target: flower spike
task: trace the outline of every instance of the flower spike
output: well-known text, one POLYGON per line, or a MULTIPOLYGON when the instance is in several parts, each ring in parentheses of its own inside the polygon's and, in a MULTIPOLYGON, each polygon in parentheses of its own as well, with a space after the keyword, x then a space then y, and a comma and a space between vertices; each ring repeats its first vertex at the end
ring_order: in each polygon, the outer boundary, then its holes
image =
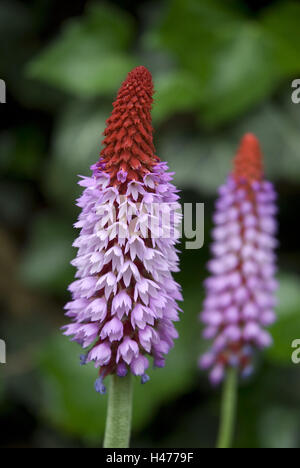
POLYGON ((99 377, 95 383, 96 392, 105 393, 103 381, 108 374, 123 378, 129 373, 140 376, 142 384, 150 380, 146 372, 149 365, 149 357, 153 357, 155 366, 162 367, 166 355, 172 346, 177 333, 173 322, 179 320, 177 300, 182 300, 179 286, 172 277, 172 272, 178 271, 178 258, 175 246, 178 240, 180 217, 177 190, 170 182, 172 178, 166 163, 160 161, 155 154, 152 132, 151 113, 153 86, 150 72, 144 67, 138 67, 129 73, 121 87, 108 120, 99 161, 91 167, 93 172, 91 177, 83 177, 79 184, 84 187, 83 195, 78 199, 78 206, 82 209, 75 227, 80 228, 80 234, 73 244, 79 250, 72 264, 77 268, 76 279, 69 287, 73 299, 65 306, 67 316, 73 321, 64 328, 64 334, 81 344, 85 351, 80 363, 86 364, 92 361, 99 370, 99 377))
POLYGON ((274 250, 277 244, 274 236, 277 228, 275 219, 276 207, 275 203, 276 195, 272 184, 264 179, 261 150, 257 138, 252 134, 246 134, 243 138, 234 161, 234 168, 226 183, 220 188, 214 218, 213 242, 212 247, 213 258, 208 265, 210 276, 205 282, 206 294, 201 318, 205 325, 204 338, 214 340, 210 350, 202 356, 199 363, 202 368, 210 369, 210 380, 217 385, 223 378, 227 369, 231 367, 236 367, 243 376, 248 376, 252 371, 254 349, 268 347, 272 342, 272 338, 264 328, 275 321, 274 309, 276 302, 274 295, 277 285, 274 277, 276 268, 274 250))

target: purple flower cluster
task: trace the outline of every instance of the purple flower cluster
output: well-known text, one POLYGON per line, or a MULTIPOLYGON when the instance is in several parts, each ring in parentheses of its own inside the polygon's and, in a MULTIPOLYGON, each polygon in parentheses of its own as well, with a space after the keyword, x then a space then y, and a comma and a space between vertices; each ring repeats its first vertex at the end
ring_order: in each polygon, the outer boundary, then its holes
MULTIPOLYGON (((210 379, 213 384, 217 384, 223 379, 227 366, 236 367, 244 377, 252 371, 253 352, 255 348, 263 348, 269 346, 273 340, 265 328, 275 321, 274 307, 276 302, 274 295, 277 285, 274 275, 276 270, 274 249, 278 243, 274 237, 276 230, 276 222, 274 218, 276 211, 275 201, 276 197, 272 184, 266 181, 247 178, 247 161, 242 160, 244 173, 241 177, 238 171, 229 177, 225 185, 220 188, 214 218, 214 223, 212 251, 213 258, 208 265, 211 276, 205 281, 206 295, 201 318, 205 325, 204 334, 205 339, 213 339, 213 343, 209 351, 200 358, 200 366, 205 369, 210 369, 210 379)), ((255 144, 248 134, 243 143, 255 144)))
MULTIPOLYGON (((142 182, 133 180, 128 183, 125 193, 121 194, 119 188, 110 184, 110 175, 104 172, 101 161, 92 167, 93 177, 83 177, 79 184, 86 188, 77 202, 82 211, 75 226, 81 229, 80 234, 73 245, 78 248, 78 255, 72 263, 77 269, 76 280, 68 287, 72 294, 72 301, 66 305, 67 314, 74 322, 65 327, 64 334, 70 336, 87 350, 81 357, 82 364, 94 361, 96 367, 100 368, 99 378, 96 382, 96 390, 102 393, 106 390, 101 381, 107 374, 115 373, 121 377, 126 375, 129 369, 134 375, 140 375, 144 384, 149 378, 146 372, 149 365, 147 355, 153 356, 155 366, 164 367, 164 357, 173 345, 173 341, 178 335, 173 323, 178 320, 178 307, 176 300, 182 300, 179 285, 173 280, 171 272, 178 272, 178 257, 174 246, 177 242, 180 219, 177 190, 170 182, 171 174, 167 172, 167 165, 161 162, 154 165, 152 172, 145 175, 142 182), (170 221, 170 227, 161 221, 167 217, 170 221), (161 207, 164 217, 156 210, 152 207, 161 207)), ((122 180, 126 180, 126 174, 122 174, 122 180)))

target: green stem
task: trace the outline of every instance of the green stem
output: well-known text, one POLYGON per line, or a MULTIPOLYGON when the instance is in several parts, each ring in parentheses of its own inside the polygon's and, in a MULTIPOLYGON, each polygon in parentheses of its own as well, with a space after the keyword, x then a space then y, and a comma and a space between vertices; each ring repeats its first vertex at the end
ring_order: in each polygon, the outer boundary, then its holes
POLYGON ((104 448, 128 448, 129 444, 131 427, 132 407, 132 379, 130 374, 127 376, 122 378, 115 375, 110 376, 110 384, 108 400, 108 405, 104 443, 104 448))
POLYGON ((217 448, 230 448, 232 443, 233 437, 234 427, 236 412, 237 388, 237 373, 236 369, 230 368, 227 372, 227 374, 224 382, 222 398, 221 415, 217 448))

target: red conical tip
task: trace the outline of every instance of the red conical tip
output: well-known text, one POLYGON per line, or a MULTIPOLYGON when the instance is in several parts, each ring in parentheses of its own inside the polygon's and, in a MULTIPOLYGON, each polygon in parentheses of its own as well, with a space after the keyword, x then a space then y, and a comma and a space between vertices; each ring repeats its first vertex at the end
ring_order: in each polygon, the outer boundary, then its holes
POLYGON ((123 84, 121 90, 124 86, 129 85, 137 85, 142 86, 147 93, 148 93, 150 97, 152 97, 154 88, 153 89, 153 85, 152 76, 150 72, 146 67, 142 66, 138 66, 130 72, 128 74, 126 79, 123 84))
POLYGON ((255 181, 260 181, 263 176, 263 164, 262 162, 263 158, 259 142, 255 135, 251 133, 246 133, 242 139, 238 150, 234 160, 234 167, 233 176, 237 179, 241 178, 245 180, 250 182, 255 181))
POLYGON ((117 96, 111 116, 107 121, 107 127, 104 133, 105 137, 103 143, 104 147, 101 154, 104 169, 111 177, 112 184, 125 184, 133 180, 141 180, 144 175, 151 170, 152 166, 159 160, 155 153, 153 142, 151 119, 151 113, 153 89, 153 85, 151 73, 144 66, 139 66, 132 70, 122 84, 117 96))

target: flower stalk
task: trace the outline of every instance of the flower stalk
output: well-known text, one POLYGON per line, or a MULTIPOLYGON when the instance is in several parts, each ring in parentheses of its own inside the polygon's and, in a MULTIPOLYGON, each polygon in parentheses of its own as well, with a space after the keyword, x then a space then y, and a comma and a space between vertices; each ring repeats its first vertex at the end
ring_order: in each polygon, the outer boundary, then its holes
POLYGON ((231 448, 233 438, 236 413, 237 389, 237 378, 238 380, 237 370, 233 368, 229 368, 226 375, 223 386, 220 422, 218 439, 217 448, 231 448))
POLYGON ((104 442, 104 448, 128 448, 129 446, 131 426, 132 412, 132 401, 133 391, 132 378, 130 374, 123 378, 113 375, 110 378, 107 415, 104 442))

